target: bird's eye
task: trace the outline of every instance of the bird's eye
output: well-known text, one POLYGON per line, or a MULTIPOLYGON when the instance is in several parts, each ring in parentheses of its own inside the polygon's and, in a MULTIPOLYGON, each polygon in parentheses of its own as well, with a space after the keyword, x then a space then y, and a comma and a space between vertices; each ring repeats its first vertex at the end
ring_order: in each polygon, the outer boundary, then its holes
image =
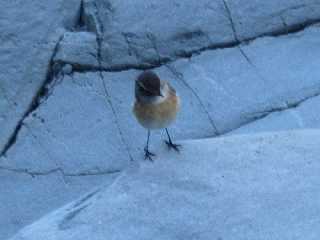
POLYGON ((145 86, 140 82, 138 82, 138 84, 139 88, 143 90, 147 90, 145 86))
POLYGON ((141 91, 148 94, 151 94, 152 92, 146 88, 143 84, 144 83, 139 82, 138 85, 141 91))

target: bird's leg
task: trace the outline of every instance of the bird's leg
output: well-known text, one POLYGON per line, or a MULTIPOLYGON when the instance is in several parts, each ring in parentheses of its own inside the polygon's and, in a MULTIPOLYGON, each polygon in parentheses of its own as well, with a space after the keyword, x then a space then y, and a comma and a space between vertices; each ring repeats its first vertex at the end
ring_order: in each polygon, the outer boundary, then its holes
POLYGON ((165 128, 166 134, 167 132, 168 140, 165 141, 165 142, 170 149, 172 148, 176 151, 178 152, 181 150, 178 148, 182 146, 178 144, 174 144, 172 141, 167 128, 165 128))
POLYGON ((151 161, 153 161, 152 157, 157 155, 155 155, 155 154, 149 151, 149 142, 150 134, 150 130, 148 130, 147 144, 146 145, 144 149, 145 155, 145 159, 147 159, 151 161))

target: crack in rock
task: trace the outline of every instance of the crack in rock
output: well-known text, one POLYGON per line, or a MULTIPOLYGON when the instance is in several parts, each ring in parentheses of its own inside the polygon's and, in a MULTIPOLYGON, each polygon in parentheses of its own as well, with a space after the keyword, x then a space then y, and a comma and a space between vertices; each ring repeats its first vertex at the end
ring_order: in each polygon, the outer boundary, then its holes
POLYGON ((84 19, 85 21, 84 14, 84 1, 82 0, 80 2, 79 12, 77 18, 78 18, 73 29, 71 30, 76 31, 87 31, 86 27, 85 29, 85 24, 84 19))
POLYGON ((179 79, 180 79, 183 84, 188 88, 197 99, 201 107, 206 114, 211 125, 214 131, 214 135, 218 136, 222 134, 218 131, 218 129, 215 123, 210 114, 206 108, 200 97, 197 93, 185 80, 183 74, 177 71, 173 66, 165 65, 169 70, 170 71, 179 79))
POLYGON ((263 75, 258 68, 249 57, 245 52, 241 45, 239 45, 238 48, 240 52, 240 53, 253 69, 259 78, 265 82, 267 82, 266 78, 263 75))
MULTIPOLYGON (((95 1, 90 1, 95 9, 93 18, 95 19, 96 29, 97 29, 96 33, 97 47, 98 45, 97 59, 99 66, 99 70, 98 70, 100 78, 102 82, 104 89, 106 100, 108 104, 109 105, 114 117, 115 123, 117 127, 121 140, 124 145, 128 155, 129 159, 132 161, 134 160, 129 148, 128 144, 125 140, 124 135, 121 128, 116 111, 113 105, 110 94, 109 93, 106 85, 102 71, 102 54, 101 56, 102 49, 103 35, 104 31, 103 26, 99 17, 99 10, 95 1)), ((111 5, 108 5, 110 10, 112 8, 111 5)))
POLYGON ((42 104, 50 96, 52 92, 50 89, 52 89, 58 81, 58 79, 60 68, 53 60, 57 53, 58 52, 59 44, 63 37, 63 35, 61 35, 58 40, 53 50, 53 52, 50 59, 49 64, 47 71, 46 78, 42 85, 35 94, 32 99, 31 103, 25 113, 19 121, 4 147, 0 153, 0 157, 5 156, 9 149, 16 143, 18 135, 22 127, 24 120, 42 104))
MULTIPOLYGON (((267 33, 262 34, 256 37, 239 40, 231 13, 226 1, 223 0, 233 33, 235 40, 230 42, 217 43, 194 50, 187 52, 183 52, 177 53, 175 58, 170 58, 160 55, 158 50, 156 46, 155 39, 151 37, 149 32, 146 36, 152 44, 157 54, 157 61, 126 64, 117 64, 116 66, 112 66, 106 67, 102 66, 101 51, 101 47, 103 40, 103 30, 97 30, 97 39, 99 48, 98 50, 99 58, 98 56, 99 62, 98 66, 83 66, 75 65, 73 69, 77 72, 97 72, 101 71, 108 72, 118 72, 132 70, 142 70, 153 69, 176 61, 182 59, 191 58, 200 54, 203 52, 210 51, 233 48, 236 47, 240 48, 241 53, 251 65, 255 66, 250 59, 243 51, 241 48, 241 45, 247 45, 251 42, 261 38, 268 37, 278 37, 297 33, 302 31, 309 27, 311 27, 320 23, 320 19, 313 20, 309 20, 301 23, 292 25, 284 24, 284 28, 279 30, 267 33)), ((130 53, 138 57, 138 54, 132 45, 127 35, 123 34, 124 39, 127 43, 130 53)), ((101 29, 101 23, 98 23, 101 29)), ((97 19, 96 22, 100 22, 97 19)))
MULTIPOLYGON (((230 22, 235 41, 237 42, 237 46, 236 46, 239 50, 241 54, 244 58, 254 69, 258 75, 262 80, 265 80, 256 66, 245 52, 242 47, 242 46, 244 43, 248 44, 248 43, 240 41, 236 30, 233 18, 231 11, 227 2, 227 0, 222 0, 224 4, 225 9, 227 13, 227 16, 230 22)), ((286 27, 287 29, 287 26, 286 27)))
MULTIPOLYGON (((287 24, 282 14, 288 11, 293 11, 305 7, 303 3, 278 12, 283 23, 283 28, 261 34, 257 36, 240 40, 236 30, 236 26, 229 4, 227 0, 222 0, 226 13, 226 17, 229 19, 234 38, 234 41, 210 44, 210 40, 207 35, 208 41, 208 45, 201 48, 190 50, 192 51, 179 51, 173 58, 160 55, 157 47, 156 40, 152 34, 152 32, 147 32, 146 37, 150 42, 155 51, 157 56, 157 60, 149 60, 146 62, 140 62, 141 58, 138 49, 134 46, 134 42, 130 38, 129 33, 122 33, 124 40, 127 44, 128 48, 128 55, 135 56, 138 62, 139 63, 133 63, 117 64, 113 66, 102 66, 101 50, 104 39, 104 27, 99 16, 99 8, 96 0, 82 0, 80 10, 77 26, 87 31, 96 33, 99 49, 97 53, 101 55, 98 58, 99 61, 98 66, 78 66, 81 64, 74 64, 75 70, 81 72, 95 72, 99 71, 114 72, 130 70, 134 69, 139 70, 143 70, 155 68, 183 58, 190 58, 203 52, 210 50, 224 49, 227 48, 238 47, 243 44, 247 44, 252 41, 262 37, 269 36, 277 37, 280 36, 301 31, 308 27, 316 24, 320 22, 320 19, 310 19, 291 25, 287 24)), ((102 9, 106 9, 110 14, 111 22, 114 10, 110 1, 104 1, 102 9)), ((195 36, 201 36, 206 33, 199 31, 198 31, 184 33, 186 40, 191 39, 195 36)), ((249 58, 244 53, 240 46, 241 53, 251 65, 253 65, 249 58)))
POLYGON ((112 102, 111 97, 107 89, 103 75, 102 73, 101 76, 101 80, 103 85, 106 98, 107 102, 109 105, 113 114, 116 126, 117 126, 118 132, 120 136, 121 140, 125 147, 127 153, 130 160, 130 161, 134 161, 134 159, 130 151, 130 149, 128 144, 126 141, 120 125, 116 111, 112 102))
POLYGON ((229 7, 226 1, 227 0, 222 0, 227 14, 227 18, 229 19, 231 27, 235 41, 239 44, 240 43, 237 33, 233 19, 230 8, 229 7))
MULTIPOLYGON (((227 2, 227 0, 222 0, 224 4, 225 9, 227 13, 227 16, 230 22, 235 41, 237 42, 237 46, 236 46, 239 50, 241 54, 244 58, 254 69, 257 73, 259 77, 263 80, 265 80, 256 66, 245 52, 242 47, 243 44, 249 44, 245 41, 240 41, 237 33, 233 18, 231 11, 227 2)), ((286 27, 287 29, 287 26, 286 27)))
POLYGON ((30 170, 26 168, 15 168, 3 166, 0 166, 0 170, 5 171, 14 172, 12 173, 26 174, 32 177, 33 178, 39 176, 45 176, 50 175, 56 173, 60 173, 62 176, 67 177, 78 177, 93 176, 106 175, 113 174, 121 172, 121 170, 101 170, 91 171, 73 172, 75 173, 70 172, 66 172, 60 167, 52 169, 41 171, 36 171, 30 170))
MULTIPOLYGON (((101 48, 103 40, 103 35, 104 31, 103 26, 99 17, 97 3, 91 0, 82 0, 79 15, 79 19, 75 28, 80 27, 85 27, 88 31, 92 31, 96 33, 98 46, 98 55, 97 57, 99 65, 98 67, 86 66, 75 66, 74 71, 83 72, 99 72, 103 80, 102 71, 110 72, 123 71, 134 69, 139 70, 151 69, 157 67, 168 64, 170 62, 178 60, 181 58, 190 58, 205 51, 229 48, 235 47, 239 47, 241 53, 250 64, 255 66, 241 48, 241 45, 266 36, 271 36, 276 37, 296 33, 304 30, 309 27, 319 23, 320 19, 307 20, 301 23, 290 25, 284 22, 284 28, 273 32, 267 33, 251 38, 239 41, 232 16, 226 0, 223 0, 223 2, 229 18, 234 36, 235 41, 227 42, 204 47, 190 52, 177 55, 175 59, 162 58, 158 52, 158 60, 152 64, 126 64, 117 67, 105 68, 102 67, 101 48), (92 7, 95 9, 94 14, 92 14, 85 9, 92 7)), ((46 78, 42 86, 35 95, 32 102, 26 112, 19 121, 4 147, 0 153, 0 157, 5 156, 8 151, 15 143, 22 126, 23 121, 47 99, 51 94, 50 90, 54 87, 57 78, 61 73, 61 69, 64 63, 55 63, 53 60, 59 49, 59 44, 63 36, 60 36, 51 56, 46 78)), ((287 9, 281 11, 295 10, 303 7, 301 4, 287 9)), ((154 39, 148 39, 153 42, 154 47, 154 39)), ((212 119, 210 118, 211 123, 214 126, 212 119)), ((108 102, 112 105, 110 98, 108 102)), ((110 6, 111 11, 112 7, 110 6)))
POLYGON ((229 131, 224 133, 225 134, 231 132, 249 124, 253 123, 267 117, 273 113, 278 112, 282 112, 290 109, 294 109, 299 107, 300 105, 309 100, 316 97, 320 96, 320 91, 317 91, 317 92, 310 95, 306 96, 299 100, 290 102, 286 101, 283 106, 276 107, 272 107, 268 109, 261 111, 260 111, 249 113, 247 115, 250 120, 247 122, 229 131))

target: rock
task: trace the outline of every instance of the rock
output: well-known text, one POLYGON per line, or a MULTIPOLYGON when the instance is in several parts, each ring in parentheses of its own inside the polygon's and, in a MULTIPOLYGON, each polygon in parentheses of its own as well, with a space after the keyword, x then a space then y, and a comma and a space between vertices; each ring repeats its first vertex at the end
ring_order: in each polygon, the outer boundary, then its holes
MULTIPOLYGON (((310 24, 317 22, 320 18, 319 10, 320 5, 318 0, 303 0, 298 3, 294 0, 286 1, 247 1, 243 0, 231 1, 226 0, 214 1, 202 0, 192 1, 182 4, 177 0, 150 1, 138 0, 129 2, 124 0, 119 1, 91 0, 83 0, 82 22, 87 31, 98 34, 99 50, 101 57, 101 65, 94 60, 89 65, 114 70, 122 70, 130 68, 142 68, 155 66, 184 57, 189 57, 203 50, 234 46, 242 42, 265 35, 276 35, 299 30, 310 24)), ((81 55, 76 54, 63 59, 68 63, 78 58, 78 63, 82 62, 81 55)), ((83 52, 89 52, 92 47, 84 44, 89 49, 83 52)))
POLYGON ((63 37, 59 44, 59 49, 57 54, 54 59, 55 62, 67 63, 76 67, 82 66, 80 67, 83 69, 98 65, 97 54, 97 46, 96 35, 92 33, 86 32, 66 32, 63 37))
POLYGON ((249 124, 243 126, 229 133, 231 134, 245 134, 261 132, 274 131, 282 131, 287 130, 313 128, 317 129, 320 128, 320 121, 319 117, 320 105, 320 96, 314 96, 309 99, 305 100, 297 105, 292 107, 288 109, 281 109, 268 112, 264 113, 267 116, 262 116, 262 118, 249 124))
POLYGON ((258 39, 245 46, 215 51, 207 51, 189 60, 178 60, 170 65, 180 77, 184 81, 196 92, 204 107, 217 127, 219 133, 224 133, 237 128, 258 118, 266 112, 281 108, 282 109, 288 108, 306 98, 311 97, 320 92, 319 70, 316 66, 318 57, 320 53, 318 38, 320 31, 319 25, 298 33, 281 37, 267 37, 258 39), (307 58, 309 63, 304 63, 307 58))
POLYGON ((242 40, 255 38, 258 36, 270 34, 279 34, 297 30, 307 24, 318 21, 320 17, 317 9, 320 9, 320 2, 317 0, 302 0, 298 2, 294 0, 284 1, 262 1, 256 0, 252 1, 238 0, 224 0, 229 10, 230 16, 233 20, 233 26, 238 40, 242 41, 242 40))
MULTIPOLYGON (((319 0, 285 1, 188 1, 182 4, 176 0, 153 1, 59 0, 39 2, 18 0, 3 2, 0 12, 0 172, 1 187, 0 192, 0 227, 0 239, 6 239, 24 226, 100 184, 110 184, 119 171, 126 169, 131 161, 136 168, 142 165, 141 172, 147 175, 145 179, 139 175, 125 175, 124 181, 129 178, 137 182, 152 180, 143 160, 143 149, 146 139, 146 131, 138 125, 131 112, 134 80, 141 70, 150 67, 176 88, 182 99, 182 109, 175 124, 169 128, 175 141, 214 137, 234 130, 242 126, 256 121, 252 131, 314 127, 318 127, 318 116, 307 108, 315 109, 320 91, 318 77, 319 39, 319 0), (270 124, 257 121, 269 114, 270 124), (270 112, 281 111, 284 117, 277 118, 270 112), (297 116, 286 114, 288 109, 297 116)), ((200 162, 197 169, 207 170, 207 162, 201 162, 199 151, 215 156, 210 143, 201 143, 201 150, 189 152, 190 156, 168 154, 166 146, 162 142, 166 135, 152 131, 151 150, 157 153, 156 162, 163 161, 173 168, 185 167, 174 165, 176 156, 182 163, 193 157, 200 162)), ((59 229, 67 232, 73 227, 77 214, 91 209, 81 203, 76 203, 61 221, 59 229)), ((156 178, 170 176, 171 170, 160 167, 158 173, 154 170, 149 170, 156 178)), ((187 232, 182 238, 207 238, 199 233, 187 232)), ((118 197, 118 186, 126 183, 119 179, 111 190, 118 197)), ((217 140, 207 140, 217 145, 216 151, 225 146, 217 140)), ((199 188, 208 183, 212 187, 210 179, 205 177, 199 188)), ((146 189, 141 188, 143 193, 153 189, 147 181, 146 189)), ((179 191, 172 191, 171 197, 179 199, 179 191)), ((181 189, 188 192, 189 181, 181 189)), ((227 208, 219 201, 215 203, 223 209, 227 208)), ((236 144, 245 145, 247 137, 236 144)), ((249 182, 245 175, 240 177, 245 183, 249 182)), ((194 192, 201 200, 203 192, 194 192)), ((83 230, 83 238, 92 232, 83 230)), ((202 208, 199 218, 207 215, 202 208)), ((196 149, 194 142, 185 145, 196 149)), ((171 190, 169 185, 165 181, 163 187, 171 190)), ((258 226, 266 226, 263 218, 258 226)), ((90 195, 81 200, 86 204, 90 195)), ((314 184, 309 177, 306 184, 314 184)), ((263 194, 267 197, 270 186, 263 194)), ((297 184, 289 179, 287 184, 297 184)), ((238 198, 238 191, 231 196, 238 198)), ((169 234, 165 239, 176 237, 169 234)), ((228 182, 222 182, 222 186, 227 186, 228 182)), ((289 231, 279 231, 285 234, 289 231)))
POLYGON ((1 33, 0 40, 0 94, 0 154, 5 152, 12 141, 15 130, 20 123, 24 116, 31 108, 40 88, 45 84, 49 70, 52 56, 54 53, 55 47, 63 33, 77 24, 78 16, 80 8, 80 0, 75 0, 67 1, 57 0, 46 2, 37 2, 29 0, 19 0, 15 1, 3 1, 0 12, 1 17, 0 22, 1 33))
MULTIPOLYGON (((45 1, 18 0, 14 1, 2 1, 0 12, 0 27, 1 31, 0 38, 0 132, 0 156, 4 155, 15 142, 24 117, 32 111, 40 97, 40 91, 48 81, 51 69, 51 58, 55 54, 56 46, 64 32, 71 31, 78 21, 80 9, 80 0, 71 0, 65 1, 61 0, 45 1)), ((1 211, 0 225, 5 227, 0 227, 0 239, 5 239, 15 233, 19 228, 41 216, 48 210, 48 205, 41 209, 38 199, 30 196, 36 196, 33 190, 42 191, 40 185, 47 186, 57 184, 55 180, 44 182, 38 184, 23 177, 17 177, 17 174, 0 171, 2 186, 0 192, 1 211), (33 209, 34 204, 38 206, 33 209)), ((52 206, 60 206, 63 198, 57 202, 52 206)), ((64 199, 67 201, 72 198, 72 193, 64 199)), ((0 166, 5 159, 0 157, 0 166)), ((46 201, 50 205, 51 201, 46 201)))
MULTIPOLYGON (((176 88, 182 99, 182 109, 176 122, 169 129, 175 140, 206 138, 226 133, 262 117, 267 112, 277 109, 286 109, 319 93, 318 69, 316 63, 319 56, 319 28, 315 26, 299 33, 281 37, 267 37, 256 40, 247 45, 223 50, 208 51, 187 60, 182 59, 155 69, 161 78, 167 80, 176 88), (301 56, 307 56, 311 64, 302 64, 301 56)), ((140 71, 136 70, 115 72, 75 72, 71 75, 65 75, 55 78, 49 89, 47 98, 42 101, 40 106, 24 121, 14 145, 7 153, 7 158, 2 158, 0 165, 5 169, 26 170, 32 173, 41 173, 59 169, 66 174, 79 175, 100 175, 101 182, 109 178, 108 173, 120 171, 126 168, 131 159, 141 163, 143 159, 143 150, 146 140, 146 130, 139 126, 132 113, 132 106, 134 99, 134 80, 140 71)), ((153 131, 151 138, 151 150, 157 154, 156 162, 161 155, 161 149, 167 149, 163 141, 166 137, 162 131, 153 131)), ((22 190, 17 181, 16 190, 6 196, 5 205, 11 200, 13 195, 22 190)), ((30 184, 31 191, 40 198, 47 196, 30 184)), ((86 188, 95 187, 97 182, 87 181, 86 188)), ((60 195, 63 190, 55 189, 52 194, 60 195)), ((295 121, 287 121, 286 126, 295 126, 295 121)), ((74 182, 74 189, 82 189, 78 182, 74 182)), ((11 178, 15 182, 13 174, 11 178)))
POLYGON ((0 176, 1 182, 0 209, 1 215, 0 220, 1 226, 6 226, 1 229, 0 233, 1 239, 6 239, 15 234, 23 227, 32 223, 54 209, 58 208, 71 201, 78 198, 82 194, 92 190, 92 186, 99 186, 102 182, 107 185, 113 182, 117 174, 96 175, 88 176, 64 176, 58 171, 32 175, 22 171, 18 172, 14 172, 1 169, 0 176))
POLYGON ((2 160, 1 166, 27 169, 31 172, 36 171, 45 171, 57 168, 62 169, 65 173, 76 174, 82 173, 87 174, 94 174, 107 171, 112 172, 123 169, 129 159, 128 154, 120 136, 117 125, 112 112, 104 96, 98 94, 89 86, 83 87, 84 82, 75 82, 70 76, 64 76, 63 81, 55 86, 49 97, 30 117, 26 118, 20 131, 19 139, 13 148, 8 151, 6 158, 2 160))
POLYGON ((236 136, 225 138, 181 142, 184 148, 180 155, 173 152, 163 151, 155 163, 144 162, 139 170, 127 171, 110 186, 99 188, 27 227, 11 239, 13 240, 61 239, 59 240, 84 239, 101 240, 108 236, 118 240, 137 239, 232 239, 240 240, 245 239, 302 239, 311 240, 319 236, 319 203, 319 174, 320 164, 318 160, 320 139, 320 131, 303 131, 236 136))

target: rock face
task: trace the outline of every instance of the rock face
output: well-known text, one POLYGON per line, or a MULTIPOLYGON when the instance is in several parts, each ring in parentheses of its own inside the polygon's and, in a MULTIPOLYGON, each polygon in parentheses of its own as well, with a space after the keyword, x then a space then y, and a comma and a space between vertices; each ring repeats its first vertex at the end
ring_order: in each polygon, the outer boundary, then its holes
MULTIPOLYGON (((215 1, 205 0, 189 1, 182 4, 179 0, 165 0, 161 1, 151 0, 147 2, 143 0, 126 1, 84 0, 82 19, 88 30, 97 33, 101 52, 101 66, 107 69, 120 69, 134 67, 144 67, 157 66, 169 61, 188 56, 206 49, 233 46, 242 41, 255 38, 264 35, 275 35, 298 29, 304 25, 318 20, 320 16, 318 12, 320 5, 319 0, 288 1, 247 1, 241 0, 233 1, 223 0, 215 1)), ((71 55, 69 59, 65 59, 66 62, 77 63, 71 55)))
MULTIPOLYGON (((134 80, 143 69, 152 68, 161 78, 169 81, 177 90, 182 100, 182 109, 175 124, 169 129, 176 140, 190 140, 216 137, 224 134, 251 133, 262 131, 289 130, 300 128, 318 128, 319 124, 317 112, 320 89, 319 71, 320 43, 320 0, 282 1, 234 1, 222 0, 216 1, 202 0, 181 2, 177 0, 149 1, 78 0, 28 1, 3 1, 0 11, 0 156, 0 227, 0 239, 7 239, 23 227, 99 185, 108 185, 125 169, 132 165, 139 169, 146 138, 146 131, 138 125, 132 114, 134 80)), ((192 161, 184 154, 180 156, 167 155, 161 142, 166 136, 159 131, 152 132, 151 149, 158 154, 156 161, 175 162, 180 158, 192 161)), ((123 179, 132 178, 142 181, 143 176, 130 174, 123 179)), ((204 149, 211 144, 199 142, 204 149)), ((68 229, 68 223, 61 228, 68 229)), ((238 196, 235 191, 230 196, 238 196)))
POLYGON ((11 240, 36 240, 44 239, 53 240, 86 239, 101 240, 111 235, 113 239, 183 239, 271 239, 315 239, 320 235, 319 210, 318 200, 320 196, 319 175, 320 164, 318 160, 320 139, 320 131, 306 131, 253 135, 246 135, 223 138, 182 142, 185 149, 179 156, 172 152, 162 151, 161 158, 153 164, 147 162, 141 165, 140 169, 126 172, 108 188, 100 188, 94 191, 26 228, 11 240))
POLYGON ((319 112, 320 110, 320 98, 317 93, 317 95, 305 100, 300 103, 293 105, 287 110, 276 109, 266 112, 262 115, 263 117, 259 120, 243 126, 229 133, 232 134, 253 133, 267 131, 279 131, 297 129, 311 128, 318 129, 320 126, 319 112))
POLYGON ((61 0, 57 0, 45 2, 25 1, 19 0, 17 1, 4 1, 1 8, 0 29, 1 29, 0 46, 0 63, 1 67, 0 72, 0 89, 1 93, 0 104, 0 152, 3 153, 8 145, 8 139, 13 133, 22 118, 34 106, 40 88, 49 76, 49 72, 51 59, 55 52, 56 45, 63 32, 70 30, 77 24, 80 4, 78 0, 65 1, 61 0))

